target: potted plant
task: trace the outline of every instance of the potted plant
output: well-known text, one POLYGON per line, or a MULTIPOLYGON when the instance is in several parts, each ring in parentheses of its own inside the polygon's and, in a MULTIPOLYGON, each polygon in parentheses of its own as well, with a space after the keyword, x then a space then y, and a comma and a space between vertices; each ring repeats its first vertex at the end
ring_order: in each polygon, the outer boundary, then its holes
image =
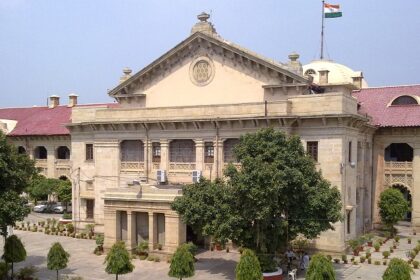
POLYGON ((364 263, 366 259, 364 256, 361 256, 360 259, 360 263, 364 263))
POLYGON ((371 256, 371 250, 368 248, 366 251, 366 258, 372 257, 371 256))
POLYGON ((350 239, 348 242, 348 243, 352 250, 354 256, 358 256, 359 255, 360 241, 357 239, 350 239))
POLYGON ((414 260, 412 263, 414 268, 414 269, 418 269, 419 267, 419 263, 420 265, 419 261, 414 260))
POLYGON ((372 247, 373 239, 374 235, 371 233, 369 233, 365 235, 365 238, 367 242, 367 245, 370 247, 372 247))
POLYGON ((367 260, 369 265, 370 264, 372 263, 372 260, 370 256, 367 260))
POLYGON ((416 230, 413 230, 413 235, 416 235, 416 230))
POLYGON ((410 238, 407 239, 408 244, 411 244, 412 243, 412 239, 410 238))
POLYGON ((335 258, 334 261, 336 264, 339 264, 340 260, 341 259, 335 258))
POLYGON ((394 241, 393 244, 393 248, 396 249, 398 244, 398 243, 394 241))
POLYGON ((344 264, 347 264, 348 263, 347 256, 348 255, 343 254, 341 257, 342 260, 344 264))
POLYGON ((149 246, 148 241, 141 241, 140 243, 139 241, 136 251, 137 255, 139 255, 140 259, 146 259, 149 253, 149 246))
POLYGON ((395 252, 394 251, 393 247, 390 247, 389 252, 391 253, 395 252))
POLYGON ((389 255, 390 257, 390 252, 389 251, 385 251, 382 253, 384 258, 387 259, 388 259, 389 255))
POLYGON ((379 252, 380 246, 380 244, 376 242, 373 244, 374 249, 375 247, 375 252, 379 252))

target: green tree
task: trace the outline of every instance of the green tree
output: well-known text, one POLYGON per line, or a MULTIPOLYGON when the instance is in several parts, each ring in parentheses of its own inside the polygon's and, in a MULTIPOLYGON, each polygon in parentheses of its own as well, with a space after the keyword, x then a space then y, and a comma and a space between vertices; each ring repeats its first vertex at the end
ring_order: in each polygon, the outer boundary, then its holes
POLYGON ((397 258, 393 258, 390 262, 382 277, 383 280, 411 280, 411 273, 413 273, 412 269, 407 262, 401 259, 397 258))
POLYGON ((57 280, 59 279, 59 270, 66 268, 69 260, 70 255, 67 253, 59 242, 57 242, 53 244, 48 253, 47 260, 47 266, 49 270, 56 270, 57 280))
MULTIPOLYGON (((299 233, 308 238, 315 238, 322 232, 330 229, 334 229, 333 224, 342 218, 341 211, 342 207, 340 193, 336 187, 332 187, 328 181, 323 178, 320 172, 316 170, 315 163, 311 157, 306 154, 298 136, 286 136, 283 132, 270 129, 264 129, 255 133, 247 134, 241 137, 239 143, 233 151, 242 168, 237 168, 231 163, 225 171, 227 182, 219 181, 211 182, 204 180, 196 184, 184 187, 182 197, 177 197, 171 207, 181 215, 184 222, 205 236, 211 235, 217 240, 223 242, 229 239, 242 246, 253 250, 258 254, 270 255, 286 245, 287 241, 295 238, 299 233)), ((260 266, 265 270, 265 262, 260 266)))
POLYGON ((70 201, 71 203, 72 197, 72 186, 70 181, 66 180, 59 180, 60 182, 56 190, 57 196, 58 194, 59 201, 63 202, 65 207, 64 209, 64 213, 67 213, 67 206, 70 201))
POLYGON ((398 190, 393 188, 389 188, 380 194, 380 199, 378 203, 379 211, 382 222, 393 232, 394 225, 400 220, 401 220, 409 209, 409 204, 404 198, 403 194, 398 190))
POLYGON ((0 233, 5 239, 7 236, 7 226, 14 226, 17 221, 21 221, 29 212, 29 208, 25 206, 26 202, 20 195, 29 184, 32 178, 37 172, 33 161, 26 155, 18 153, 16 148, 8 143, 5 135, 0 130, 0 233))
POLYGON ((60 182, 59 181, 61 180, 51 178, 47 178, 40 174, 38 174, 33 177, 33 179, 26 189, 26 191, 29 195, 31 199, 33 199, 37 204, 37 201, 42 200, 47 200, 49 195, 50 195, 57 189, 60 182))
POLYGON ((305 278, 307 280, 335 280, 336 278, 335 276, 335 272, 331 262, 328 258, 321 254, 317 254, 312 256, 305 278))
POLYGON ((181 280, 184 278, 188 278, 193 276, 195 272, 194 263, 194 258, 192 254, 189 250, 189 248, 190 247, 181 245, 177 249, 172 258, 170 266, 170 269, 168 273, 169 276, 177 278, 181 280))
POLYGON ((246 249, 242 252, 239 263, 237 264, 235 272, 236 272, 236 279, 239 280, 259 280, 263 279, 260 264, 258 260, 258 259, 253 251, 249 249, 246 249))
POLYGON ((24 261, 26 258, 27 254, 25 249, 20 239, 15 235, 12 235, 8 237, 7 238, 4 245, 4 253, 3 258, 6 262, 7 263, 11 263, 11 270, 12 278, 13 280, 14 267, 14 263, 24 261))
POLYGON ((105 259, 106 266, 105 271, 109 274, 116 274, 116 280, 118 280, 118 275, 125 274, 132 272, 135 266, 132 264, 130 255, 126 248, 124 241, 118 241, 113 245, 111 249, 108 253, 105 259))

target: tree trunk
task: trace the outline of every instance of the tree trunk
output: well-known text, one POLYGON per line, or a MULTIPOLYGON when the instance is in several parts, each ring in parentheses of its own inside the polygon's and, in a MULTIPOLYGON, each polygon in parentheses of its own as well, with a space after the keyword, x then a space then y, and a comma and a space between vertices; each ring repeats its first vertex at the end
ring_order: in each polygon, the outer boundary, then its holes
POLYGON ((11 270, 11 279, 13 280, 14 276, 14 264, 12 261, 11 270))
POLYGON ((56 272, 57 278, 55 279, 59 280, 59 271, 57 269, 56 272))

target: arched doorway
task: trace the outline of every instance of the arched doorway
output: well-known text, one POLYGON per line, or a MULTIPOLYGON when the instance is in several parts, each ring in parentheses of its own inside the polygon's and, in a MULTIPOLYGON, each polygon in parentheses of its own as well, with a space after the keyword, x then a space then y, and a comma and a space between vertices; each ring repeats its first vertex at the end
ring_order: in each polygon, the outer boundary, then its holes
POLYGON ((401 191, 401 192, 408 203, 409 204, 409 208, 410 210, 405 214, 404 221, 408 221, 411 222, 412 214, 411 210, 412 206, 412 198, 410 190, 405 186, 402 184, 393 184, 392 187, 401 191))

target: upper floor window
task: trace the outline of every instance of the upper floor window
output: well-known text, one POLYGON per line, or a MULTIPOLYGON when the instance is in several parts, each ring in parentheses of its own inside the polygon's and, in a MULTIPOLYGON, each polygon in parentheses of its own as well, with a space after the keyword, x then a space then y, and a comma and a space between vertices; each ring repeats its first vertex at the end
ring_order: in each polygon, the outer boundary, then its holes
POLYGON ((144 161, 144 145, 142 141, 138 140, 125 140, 123 141, 122 141, 120 146, 121 154, 121 161, 125 162, 129 161, 136 162, 140 162, 144 161))
POLYGON ((68 147, 66 146, 61 146, 59 147, 58 147, 56 152, 57 154, 57 159, 70 159, 70 151, 68 147))
POLYGON ((318 161, 318 141, 308 141, 307 144, 307 152, 317 163, 318 161))
POLYGON ((396 98, 392 101, 391 105, 418 105, 418 103, 416 99, 414 97, 405 95, 406 96, 400 96, 396 98))
POLYGON ((316 73, 314 69, 309 69, 305 71, 304 75, 308 76, 311 75, 315 75, 316 73))
POLYGON ((47 159, 47 149, 43 146, 39 146, 35 148, 34 153, 34 158, 37 159, 47 159))
POLYGON ((93 144, 86 144, 85 148, 86 154, 86 160, 89 161, 93 160, 94 159, 93 148, 93 144))
POLYGON ((239 139, 234 138, 232 139, 228 139, 223 142, 223 150, 224 162, 226 163, 233 162, 237 162, 237 160, 234 154, 234 147, 239 143, 239 139))
POLYGON ((21 154, 26 154, 26 151, 25 147, 21 146, 19 146, 18 149, 18 153, 21 154))
POLYGON ((191 163, 196 161, 196 157, 195 144, 193 140, 174 140, 170 142, 170 162, 186 162, 191 163))
POLYGON ((205 142, 205 158, 205 163, 213 163, 214 161, 214 147, 213 142, 205 142))
POLYGON ((155 162, 160 162, 161 160, 161 147, 160 143, 156 142, 153 142, 152 145, 152 161, 155 162))

